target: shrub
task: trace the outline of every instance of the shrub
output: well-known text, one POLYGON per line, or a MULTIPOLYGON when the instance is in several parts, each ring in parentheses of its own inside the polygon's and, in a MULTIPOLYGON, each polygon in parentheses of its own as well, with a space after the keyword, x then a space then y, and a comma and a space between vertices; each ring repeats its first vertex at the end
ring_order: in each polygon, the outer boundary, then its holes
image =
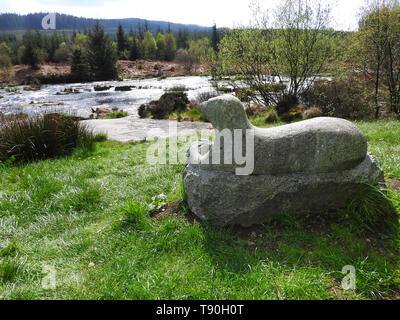
POLYGON ((265 124, 266 123, 275 123, 280 121, 279 117, 277 113, 274 109, 271 108, 271 109, 266 112, 265 124))
POLYGON ((93 139, 94 142, 103 142, 108 140, 107 134, 103 133, 96 133, 98 134, 94 134, 93 139))
POLYGON ((192 69, 195 63, 196 64, 198 61, 198 59, 189 53, 188 50, 183 49, 179 49, 176 53, 175 60, 177 63, 182 64, 187 72, 191 72, 192 69))
POLYGON ((291 109, 297 105, 298 105, 298 99, 296 96, 292 95, 284 95, 277 104, 276 109, 278 115, 288 114, 291 109))
POLYGON ((46 115, 23 119, 17 119, 13 121, 6 121, 1 124, 0 129, 0 161, 5 162, 12 157, 17 162, 27 162, 63 156, 70 154, 75 149, 81 146, 90 150, 93 146, 93 135, 85 125, 66 115, 49 114, 46 115))
POLYGON ((318 106, 314 106, 306 110, 303 114, 303 119, 305 120, 320 117, 322 116, 322 112, 321 108, 317 107, 318 106))
POLYGON ((291 122, 297 120, 303 119, 303 114, 305 110, 305 107, 302 105, 298 105, 294 107, 293 107, 288 111, 290 112, 285 113, 280 116, 281 120, 285 121, 286 122, 291 122))
POLYGON ((185 110, 187 105, 189 102, 188 97, 186 93, 182 91, 169 91, 164 93, 158 101, 153 102, 149 104, 148 109, 154 119, 165 119, 167 116, 176 111, 180 112, 185 110))
POLYGON ((138 113, 140 118, 144 119, 148 117, 150 114, 148 107, 148 105, 144 104, 142 104, 139 108, 138 113))
POLYGON ((253 105, 248 105, 246 108, 246 112, 248 116, 256 116, 267 111, 268 110, 267 107, 264 106, 260 104, 255 104, 253 105))
POLYGON ((248 102, 252 101, 253 97, 256 95, 254 90, 250 88, 236 88, 235 91, 237 98, 243 102, 248 102))
POLYGON ((372 88, 368 87, 367 83, 355 75, 344 78, 336 79, 332 81, 323 80, 315 81, 309 91, 303 95, 303 99, 309 106, 316 106, 321 107, 322 115, 349 119, 353 120, 362 119, 367 119, 373 117, 374 113, 373 102, 374 96, 372 88))
POLYGON ((218 93, 214 91, 207 91, 209 92, 204 92, 197 95, 196 101, 200 104, 218 96, 218 93))

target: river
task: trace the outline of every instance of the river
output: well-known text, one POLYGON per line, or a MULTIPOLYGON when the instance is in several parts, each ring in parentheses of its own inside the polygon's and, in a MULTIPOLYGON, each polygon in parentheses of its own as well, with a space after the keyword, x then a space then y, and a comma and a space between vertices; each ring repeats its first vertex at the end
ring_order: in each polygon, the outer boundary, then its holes
POLYGON ((95 109, 99 107, 112 109, 114 106, 134 117, 138 117, 138 110, 139 106, 150 101, 159 99, 162 94, 167 90, 177 86, 183 86, 186 88, 189 100, 195 100, 199 94, 206 92, 214 91, 208 77, 178 77, 174 78, 167 78, 162 80, 154 79, 132 79, 120 81, 109 81, 85 83, 50 85, 43 85, 40 90, 34 91, 24 91, 24 86, 20 86, 10 89, 18 92, 8 92, 9 88, 0 89, 0 112, 6 115, 20 113, 25 113, 30 115, 47 113, 52 112, 65 113, 83 117, 87 117, 92 113, 90 109, 95 109), (132 91, 116 91, 115 87, 132 86, 132 91), (94 86, 106 86, 111 88, 105 91, 95 91, 94 86), (64 93, 65 89, 71 89, 77 93, 64 93))

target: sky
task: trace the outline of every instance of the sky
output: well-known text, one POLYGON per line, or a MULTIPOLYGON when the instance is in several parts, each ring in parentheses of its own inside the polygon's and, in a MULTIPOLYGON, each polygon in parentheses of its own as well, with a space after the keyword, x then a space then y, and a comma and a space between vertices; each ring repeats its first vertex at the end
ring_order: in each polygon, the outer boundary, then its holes
MULTIPOLYGON (((233 27, 239 25, 248 24, 251 18, 251 11, 249 7, 251 0, 129 0, 98 0, 92 1, 84 0, 0 0, 0 12, 24 14, 38 12, 56 12, 89 18, 140 18, 150 20, 158 20, 188 24, 196 24, 204 26, 210 26, 216 23, 218 27, 233 27)), ((333 1, 332 14, 335 20, 331 25, 338 30, 353 30, 357 29, 358 11, 365 0, 320 0, 321 2, 328 1, 333 1)), ((279 0, 259 0, 264 7, 273 8, 279 0)))

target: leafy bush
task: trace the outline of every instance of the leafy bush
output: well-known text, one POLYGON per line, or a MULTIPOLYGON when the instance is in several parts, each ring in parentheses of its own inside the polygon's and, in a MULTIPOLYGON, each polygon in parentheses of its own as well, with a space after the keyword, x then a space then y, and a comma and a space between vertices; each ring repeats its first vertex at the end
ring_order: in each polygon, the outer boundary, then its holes
POLYGON ((332 81, 323 80, 315 81, 309 91, 303 95, 303 98, 308 105, 313 106, 318 106, 322 110, 322 115, 349 119, 353 120, 360 119, 367 119, 373 117, 374 113, 373 102, 374 97, 373 90, 367 86, 366 82, 361 80, 358 76, 353 75, 345 78, 336 79, 332 81))
POLYGON ((256 92, 251 88, 236 88, 235 91, 237 98, 243 102, 250 102, 256 94, 256 92))
POLYGON ((284 95, 279 101, 277 104, 276 109, 277 112, 279 116, 285 114, 289 113, 290 110, 297 105, 298 105, 298 99, 296 96, 292 95, 284 95))
POLYGON ((0 124, 0 161, 5 162, 12 157, 17 162, 27 162, 63 156, 70 154, 75 149, 81 146, 90 149, 93 147, 93 135, 85 125, 66 115, 48 114, 48 115, 17 119, 13 121, 5 121, 0 124))
POLYGON ((140 118, 144 119, 148 117, 150 114, 148 107, 148 105, 144 104, 142 104, 139 108, 138 113, 140 118))
MULTIPOLYGON (((158 101, 154 101, 149 104, 147 108, 149 112, 150 112, 154 119, 165 119, 167 116, 176 111, 180 112, 185 110, 187 105, 189 102, 188 97, 186 93, 182 91, 169 91, 164 93, 158 101)), ((142 112, 143 114, 143 109, 142 112)))

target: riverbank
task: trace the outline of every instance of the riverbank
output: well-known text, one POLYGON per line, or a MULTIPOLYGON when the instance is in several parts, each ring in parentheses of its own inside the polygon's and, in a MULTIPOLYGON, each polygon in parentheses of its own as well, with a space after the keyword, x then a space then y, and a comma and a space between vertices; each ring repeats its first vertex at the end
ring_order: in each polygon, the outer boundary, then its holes
MULTIPOLYGON (((119 79, 153 78, 176 77, 183 76, 206 75, 210 72, 210 65, 206 63, 201 63, 193 67, 191 71, 188 71, 183 64, 174 62, 160 61, 150 61, 142 60, 132 61, 120 60, 117 63, 119 79)), ((16 65, 12 67, 9 76, 0 75, 0 85, 19 85, 28 84, 32 79, 36 78, 47 84, 65 83, 71 71, 70 65, 65 63, 46 63, 41 65, 39 69, 35 70, 26 65, 16 65)))
POLYGON ((190 132, 196 132, 204 130, 212 130, 213 128, 210 123, 198 122, 189 122, 185 121, 181 122, 168 120, 139 119, 133 115, 125 118, 117 119, 91 120, 82 121, 95 133, 105 133, 110 140, 133 143, 138 142, 150 141, 169 138, 176 136, 182 136, 186 135, 190 132), (169 128, 176 128, 176 132, 175 132, 169 128))

